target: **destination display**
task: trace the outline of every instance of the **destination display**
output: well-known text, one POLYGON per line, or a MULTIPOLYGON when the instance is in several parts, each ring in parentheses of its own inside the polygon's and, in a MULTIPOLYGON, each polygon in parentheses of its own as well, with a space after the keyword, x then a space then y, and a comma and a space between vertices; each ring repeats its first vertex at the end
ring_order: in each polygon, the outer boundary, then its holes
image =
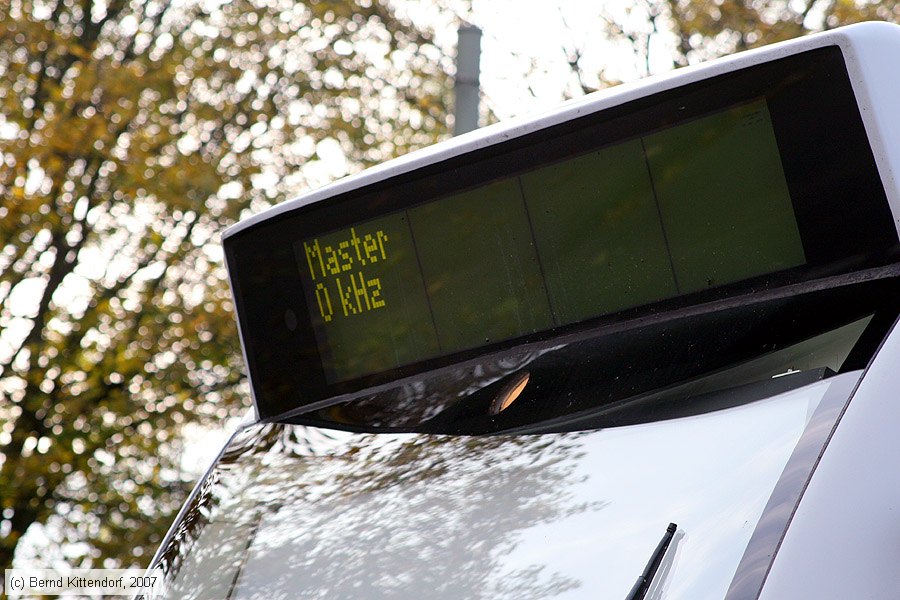
POLYGON ((766 98, 757 99, 462 191, 416 204, 324 234, 297 240, 292 245, 326 380, 335 383, 440 356, 519 337, 670 298, 804 265, 807 261, 766 98))
MULTIPOLYGON (((786 303, 805 291, 846 284, 861 273, 874 274, 900 257, 897 227, 841 48, 831 45, 726 68, 696 79, 685 72, 611 99, 602 95, 531 121, 499 127, 310 192, 228 230, 223 243, 247 367, 259 416, 265 419, 311 411, 353 398, 395 393, 427 403, 431 395, 453 396, 470 382, 488 380, 526 354, 585 343, 602 348, 607 338, 638 339, 650 328, 782 297, 786 303)), ((529 387, 557 384, 534 377, 529 387)), ((713 349, 684 348, 689 354, 713 349)))

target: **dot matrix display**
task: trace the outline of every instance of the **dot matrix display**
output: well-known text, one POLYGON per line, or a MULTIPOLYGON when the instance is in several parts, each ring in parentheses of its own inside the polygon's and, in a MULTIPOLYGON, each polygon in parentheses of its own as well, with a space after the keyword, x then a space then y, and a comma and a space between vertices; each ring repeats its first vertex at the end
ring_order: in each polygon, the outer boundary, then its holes
POLYGON ((806 260, 767 105, 760 99, 569 159, 295 243, 294 248, 327 379, 341 381, 430 358, 514 338, 665 299, 802 265, 806 260))

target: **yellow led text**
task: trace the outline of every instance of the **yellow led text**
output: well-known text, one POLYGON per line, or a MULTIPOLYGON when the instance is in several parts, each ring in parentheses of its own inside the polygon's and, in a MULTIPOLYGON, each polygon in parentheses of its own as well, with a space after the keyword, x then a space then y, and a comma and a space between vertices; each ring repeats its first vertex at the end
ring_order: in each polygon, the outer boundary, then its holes
POLYGON ((332 321, 336 313, 347 317, 385 307, 380 278, 367 276, 361 268, 385 260, 387 256, 385 245, 389 238, 382 230, 361 236, 351 227, 349 237, 333 245, 320 243, 318 239, 303 243, 311 278, 316 281, 315 294, 317 307, 322 318, 326 323, 332 321))
POLYGON ((389 238, 381 229, 374 234, 365 234, 361 239, 354 228, 350 228, 350 238, 340 241, 337 246, 327 245, 321 245, 318 239, 314 239, 311 243, 304 241, 304 248, 311 276, 314 281, 323 278, 340 274, 352 270, 355 265, 363 266, 386 259, 385 244, 389 238))

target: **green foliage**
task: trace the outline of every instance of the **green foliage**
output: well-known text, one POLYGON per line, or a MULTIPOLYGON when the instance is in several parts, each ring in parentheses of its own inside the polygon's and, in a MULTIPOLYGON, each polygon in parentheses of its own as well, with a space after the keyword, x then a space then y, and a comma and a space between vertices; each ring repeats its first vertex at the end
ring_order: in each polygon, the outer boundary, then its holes
POLYGON ((51 541, 90 549, 73 559, 79 566, 145 564, 184 498, 189 483, 181 473, 181 436, 185 423, 221 420, 247 406, 247 391, 218 240, 223 228, 303 187, 338 174, 323 164, 318 152, 339 147, 352 170, 433 142, 445 134, 447 59, 426 31, 403 17, 385 0, 236 0, 227 3, 203 0, 5 0, 0 13, 0 565, 10 565, 21 536, 34 524, 42 524, 51 541))

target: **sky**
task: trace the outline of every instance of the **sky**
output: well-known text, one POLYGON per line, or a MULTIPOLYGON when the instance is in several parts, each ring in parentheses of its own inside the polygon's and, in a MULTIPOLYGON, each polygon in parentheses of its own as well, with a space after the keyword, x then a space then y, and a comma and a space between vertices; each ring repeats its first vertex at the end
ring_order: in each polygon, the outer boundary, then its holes
MULTIPOLYGON (((458 24, 463 23, 475 25, 482 30, 480 73, 483 124, 488 110, 498 120, 537 114, 552 109, 565 100, 583 94, 567 61, 575 51, 582 56, 580 63, 588 85, 597 88, 601 85, 596 75, 603 71, 609 80, 625 82, 668 71, 673 67, 670 49, 674 41, 663 32, 650 36, 649 66, 637 58, 630 45, 609 41, 603 33, 603 16, 613 19, 631 32, 650 32, 644 14, 633 6, 641 4, 627 0, 558 0, 551 2, 532 0, 472 0, 470 11, 458 0, 396 0, 402 12, 415 22, 431 28, 435 33, 435 42, 448 53, 455 54, 458 24)), ((317 145, 317 155, 323 159, 304 168, 304 183, 316 188, 342 176, 351 169, 337 140, 325 139, 317 145)))
MULTIPOLYGON (((553 107, 566 98, 564 93, 579 93, 567 59, 576 51, 584 55, 581 63, 591 85, 598 85, 595 74, 604 70, 609 78, 624 81, 634 80, 644 75, 642 65, 637 65, 631 48, 609 41, 602 32, 604 14, 634 30, 649 29, 640 12, 632 9, 633 2, 614 0, 603 2, 583 0, 559 0, 555 2, 540 2, 532 0, 474 0, 471 13, 457 13, 463 18, 482 29, 482 88, 485 101, 500 119, 543 111, 553 107)), ((669 42, 662 33, 652 37, 650 53, 650 74, 671 70, 672 65, 667 46, 669 42)), ((452 30, 444 35, 456 36, 452 30)))

